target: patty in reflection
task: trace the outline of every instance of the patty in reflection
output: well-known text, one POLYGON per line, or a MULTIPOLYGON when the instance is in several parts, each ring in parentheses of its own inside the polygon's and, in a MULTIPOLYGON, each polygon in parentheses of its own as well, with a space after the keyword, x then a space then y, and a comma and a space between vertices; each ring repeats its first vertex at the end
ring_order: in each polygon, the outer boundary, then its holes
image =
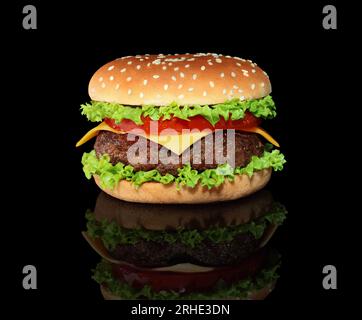
POLYGON ((115 199, 102 192, 98 197, 94 213, 87 211, 87 234, 89 241, 98 240, 112 258, 143 267, 160 267, 184 262, 207 266, 224 266, 236 264, 255 251, 267 241, 275 230, 285 219, 286 210, 281 204, 274 202, 270 192, 263 190, 247 198, 234 201, 216 203, 208 205, 152 205, 126 202, 115 199))

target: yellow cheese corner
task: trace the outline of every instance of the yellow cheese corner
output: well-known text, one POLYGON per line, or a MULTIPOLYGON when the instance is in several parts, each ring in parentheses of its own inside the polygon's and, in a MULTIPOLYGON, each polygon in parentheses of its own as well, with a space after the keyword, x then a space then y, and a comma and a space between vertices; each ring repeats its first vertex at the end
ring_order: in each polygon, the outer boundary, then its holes
MULTIPOLYGON (((141 133, 137 132, 137 134, 163 146, 178 155, 180 155, 188 148, 193 144, 210 133, 209 129, 199 132, 192 132, 188 134, 177 135, 148 135, 141 133)), ((118 131, 112 128, 103 121, 101 124, 87 132, 81 139, 77 142, 76 147, 80 146, 88 141, 97 135, 101 131, 108 131, 113 132, 119 134, 125 134, 125 132, 118 131)), ((253 128, 244 130, 244 131, 253 132, 259 134, 276 147, 280 147, 277 141, 270 136, 266 131, 260 128, 253 128)))

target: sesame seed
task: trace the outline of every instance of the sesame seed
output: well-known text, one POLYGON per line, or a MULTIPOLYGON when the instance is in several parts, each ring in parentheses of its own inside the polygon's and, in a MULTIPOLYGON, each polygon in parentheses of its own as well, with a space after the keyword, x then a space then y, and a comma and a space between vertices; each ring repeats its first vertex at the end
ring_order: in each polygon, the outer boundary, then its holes
POLYGON ((141 61, 144 61, 144 59, 142 58, 138 59, 141 61))
POLYGON ((158 79, 159 77, 159 75, 153 75, 154 80, 155 79, 158 79))
POLYGON ((132 79, 132 77, 127 77, 126 80, 128 82, 130 82, 132 79))
POLYGON ((169 86, 167 85, 169 84, 165 84, 163 88, 164 88, 165 91, 167 91, 169 86))
POLYGON ((110 71, 114 69, 114 65, 113 65, 107 68, 109 69, 106 70, 110 71))
POLYGON ((124 73, 126 70, 126 68, 122 68, 124 69, 121 69, 121 73, 124 73))
POLYGON ((162 69, 165 70, 167 69, 167 66, 163 66, 162 69))
POLYGON ((225 95, 227 92, 227 90, 225 89, 223 89, 222 93, 225 95))
POLYGON ((250 70, 253 72, 251 73, 256 73, 256 70, 254 69, 250 70))
POLYGON ((161 59, 157 59, 153 61, 152 64, 160 65, 159 64, 161 63, 161 59))
POLYGON ((146 55, 145 54, 145 59, 149 59, 150 58, 146 55))
POLYGON ((226 55, 225 58, 231 58, 231 56, 230 55, 226 55))
POLYGON ((174 81, 176 81, 176 78, 177 77, 173 76, 170 78, 174 81))
POLYGON ((235 72, 231 72, 231 76, 233 77, 237 77, 236 76, 235 72))
POLYGON ((179 99, 183 99, 184 97, 184 95, 182 94, 178 96, 179 99))
POLYGON ((180 72, 180 77, 182 78, 186 77, 185 76, 183 72, 180 72))
POLYGON ((128 89, 127 93, 129 94, 127 95, 131 95, 132 93, 132 89, 128 89))
POLYGON ((265 76, 269 77, 267 73, 264 71, 263 70, 264 75, 267 75, 265 76))
POLYGON ((222 63, 222 60, 219 58, 217 58, 216 60, 215 58, 215 62, 220 63, 222 63))
POLYGON ((104 88, 106 87, 106 84, 103 82, 102 81, 101 87, 104 88))
POLYGON ((147 67, 150 67, 151 65, 151 63, 147 63, 147 67))
POLYGON ((178 71, 179 69, 179 67, 175 67, 174 70, 174 71, 178 71))
POLYGON ((208 61, 209 66, 210 65, 212 65, 214 64, 210 61, 208 61))
POLYGON ((100 82, 103 81, 103 77, 99 77, 98 81, 100 82))
POLYGON ((203 91, 203 96, 207 96, 207 92, 205 91, 203 91))
POLYGON ((260 87, 262 87, 266 86, 265 85, 264 81, 263 83, 262 81, 260 85, 262 86, 260 87))
POLYGON ((143 86, 144 84, 146 86, 148 82, 148 80, 146 78, 143 82, 143 86))
POLYGON ((237 89, 240 88, 236 85, 233 85, 234 90, 235 89, 237 89))
POLYGON ((132 61, 128 61, 127 64, 130 65, 132 64, 132 61))
POLYGON ((195 58, 187 58, 189 59, 185 59, 188 61, 195 61, 195 58))
POLYGON ((185 67, 185 68, 189 68, 190 66, 190 64, 186 64, 185 67))
POLYGON ((140 98, 143 98, 144 97, 144 93, 142 92, 139 94, 140 98))
POLYGON ((210 81, 209 84, 211 88, 214 88, 215 86, 214 82, 212 81, 210 81))
POLYGON ((183 87, 182 83, 181 85, 180 83, 177 88, 180 89, 183 87))
POLYGON ((171 66, 172 66, 172 62, 169 62, 168 65, 171 66))
POLYGON ((255 88, 255 84, 253 84, 255 83, 251 84, 251 89, 254 90, 255 88))
POLYGON ((187 89, 189 90, 187 91, 191 92, 195 89, 192 87, 191 87, 187 89))
POLYGON ((115 80, 114 79, 114 76, 110 76, 109 79, 111 81, 115 80))
POLYGON ((200 68, 203 72, 206 68, 205 66, 201 66, 200 68))
POLYGON ((244 96, 240 96, 240 100, 245 100, 245 97, 244 96))
POLYGON ((197 74, 193 74, 192 77, 193 80, 196 80, 197 78, 197 74))
POLYGON ((240 63, 236 63, 237 66, 241 67, 241 64, 240 63))
POLYGON ((137 65, 136 68, 138 70, 142 69, 141 68, 141 65, 137 65))
POLYGON ((244 69, 242 69, 243 74, 244 73, 248 73, 248 70, 244 69))
POLYGON ((221 74, 220 72, 220 77, 223 78, 224 78, 225 75, 223 71, 221 74))
POLYGON ((255 64, 254 63, 250 63, 250 65, 254 68, 255 68, 255 64))
POLYGON ((115 89, 118 90, 120 86, 119 84, 116 84, 115 89))
POLYGON ((238 92, 241 93, 244 91, 242 89, 238 89, 238 92))

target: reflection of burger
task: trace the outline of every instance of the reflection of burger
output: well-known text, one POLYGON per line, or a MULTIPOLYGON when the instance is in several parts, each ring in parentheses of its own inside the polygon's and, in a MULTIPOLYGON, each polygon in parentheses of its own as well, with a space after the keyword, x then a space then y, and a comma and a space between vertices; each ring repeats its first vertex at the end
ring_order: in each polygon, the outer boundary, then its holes
POLYGON ((278 263, 264 246, 275 230, 284 221, 286 212, 283 206, 275 202, 267 191, 261 191, 250 197, 234 201, 207 205, 151 205, 130 203, 116 200, 102 192, 98 198, 94 213, 87 212, 87 231, 84 235, 92 246, 104 259, 95 270, 94 278, 101 286, 103 295, 108 299, 120 298, 125 299, 207 299, 211 298, 220 299, 262 299, 271 291, 277 278, 276 271, 278 263))
POLYGON ((99 69, 92 78, 89 85, 89 92, 92 102, 82 105, 82 112, 90 121, 103 123, 87 133, 76 145, 80 145, 97 135, 93 152, 84 154, 82 161, 87 178, 94 177, 96 182, 104 191, 120 199, 134 202, 155 203, 198 203, 236 199, 261 189, 270 179, 272 169, 281 170, 285 161, 283 155, 277 150, 271 150, 271 145, 279 146, 277 142, 260 127, 261 120, 273 118, 276 114, 273 100, 270 96, 271 86, 268 76, 253 62, 235 57, 212 54, 185 54, 181 55, 147 55, 121 58, 108 63, 99 69), (261 136, 272 144, 264 144, 261 136))

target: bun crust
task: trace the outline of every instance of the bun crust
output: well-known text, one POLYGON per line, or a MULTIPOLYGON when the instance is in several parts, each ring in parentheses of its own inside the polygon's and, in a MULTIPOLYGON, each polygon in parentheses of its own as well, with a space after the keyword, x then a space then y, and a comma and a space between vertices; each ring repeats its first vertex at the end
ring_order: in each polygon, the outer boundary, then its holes
POLYGON ((143 184, 137 189, 128 181, 122 179, 113 190, 107 189, 103 189, 100 184, 99 176, 94 176, 95 181, 102 190, 112 196, 121 200, 132 202, 151 203, 171 203, 178 204, 183 203, 187 204, 198 203, 208 203, 212 202, 232 200, 247 196, 261 189, 267 184, 270 179, 272 171, 270 168, 255 172, 250 178, 247 174, 240 175, 236 175, 234 181, 226 180, 223 184, 216 188, 208 189, 207 187, 203 187, 199 184, 194 188, 181 187, 178 191, 174 183, 165 185, 157 182, 147 182, 143 184))
POLYGON ((209 104, 221 103, 231 99, 251 100, 261 98, 271 93, 271 85, 267 74, 252 61, 234 57, 208 53, 204 54, 159 55, 142 55, 123 57, 107 63, 95 72, 89 83, 89 94, 92 100, 117 103, 136 106, 149 104, 161 106, 176 102, 180 105, 209 104))

